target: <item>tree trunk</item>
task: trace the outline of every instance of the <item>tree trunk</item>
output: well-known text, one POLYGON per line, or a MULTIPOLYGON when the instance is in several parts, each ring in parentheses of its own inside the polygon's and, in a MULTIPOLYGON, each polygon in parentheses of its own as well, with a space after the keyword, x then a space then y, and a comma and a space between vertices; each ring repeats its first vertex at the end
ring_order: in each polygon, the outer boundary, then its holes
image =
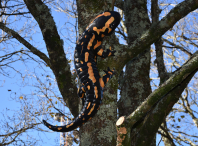
MULTIPOLYGON (((121 86, 121 95, 119 103, 119 116, 129 115, 132 112, 146 99, 151 92, 150 80, 149 76, 150 70, 150 47, 147 48, 147 49, 136 57, 134 58, 126 64, 126 70, 124 74, 123 83, 121 86)), ((149 28, 150 24, 150 23, 147 11, 147 0, 135 1, 137 0, 126 0, 125 3, 124 7, 125 15, 125 24, 127 28, 128 36, 127 43, 129 47, 133 42, 135 40, 145 31, 149 28)), ((131 146, 136 146, 136 129, 132 129, 130 134, 134 136, 132 137, 131 138, 131 146)), ((149 146, 155 146, 155 142, 154 145, 150 144, 146 144, 149 146)))
MULTIPOLYGON (((105 87, 102 104, 101 103, 100 108, 94 118, 86 123, 81 127, 80 128, 80 146, 115 146, 116 144, 116 140, 117 134, 115 125, 117 118, 117 97, 116 99, 117 93, 117 78, 116 80, 114 76, 108 83, 105 87)), ((111 4, 107 4, 102 1, 82 1, 78 0, 77 3, 79 25, 79 34, 83 33, 86 27, 90 22, 90 20, 91 20, 104 10, 111 9, 111 4)), ((101 64, 97 64, 98 69, 101 70, 106 70, 109 66, 112 70, 112 61, 109 61, 114 57, 108 57, 110 58, 106 59, 105 64, 99 65, 101 64)), ((103 42, 102 46, 104 49, 109 48, 110 44, 109 42, 113 43, 115 41, 119 41, 117 40, 111 40, 112 36, 110 37, 106 37, 104 41, 103 42)), ((101 77, 103 73, 104 75, 103 71, 100 71, 101 77)))

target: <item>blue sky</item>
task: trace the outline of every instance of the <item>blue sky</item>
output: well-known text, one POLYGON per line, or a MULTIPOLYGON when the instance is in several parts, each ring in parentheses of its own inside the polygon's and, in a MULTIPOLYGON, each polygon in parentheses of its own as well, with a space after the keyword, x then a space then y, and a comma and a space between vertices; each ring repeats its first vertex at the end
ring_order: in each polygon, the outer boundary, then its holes
MULTIPOLYGON (((54 88, 56 93, 56 96, 60 95, 55 82, 53 84, 54 77, 50 69, 46 67, 41 63, 39 66, 39 64, 29 60, 25 60, 24 62, 20 61, 11 64, 11 66, 23 74, 19 74, 10 68, 4 69, 9 72, 9 77, 4 76, 0 73, 0 88, 2 97, 0 104, 0 111, 5 114, 7 114, 11 117, 17 117, 17 112, 21 110, 21 104, 24 105, 25 99, 29 102, 35 105, 35 111, 40 110, 39 105, 35 102, 39 102, 42 97, 42 94, 38 93, 39 88, 40 84, 33 84, 36 82, 35 75, 39 78, 41 82, 48 84, 47 86, 51 89, 54 88), (23 99, 19 99, 22 95, 23 99), (52 83, 50 88, 49 83, 52 83), (41 97, 36 96, 41 94, 41 97), (38 85, 34 87, 33 85, 38 85), (43 69, 40 67, 44 67, 43 69)), ((30 136, 25 135, 20 138, 24 139, 36 137, 39 140, 43 140, 38 145, 59 145, 59 139, 60 133, 54 132, 37 132, 37 130, 28 130, 28 133, 30 136)), ((40 31, 36 25, 37 32, 33 35, 29 35, 26 39, 34 46, 47 55, 42 35, 40 31), (28 37, 31 36, 32 38, 28 37)), ((53 16, 59 31, 59 34, 64 33, 65 30, 60 27, 64 27, 66 22, 69 21, 71 22, 64 13, 59 13, 52 10, 52 14, 53 16)), ((5 47, 6 52, 0 51, 0 55, 4 55, 6 53, 10 50, 18 50, 25 47, 17 42, 15 39, 11 39, 14 45, 15 41, 18 45, 13 46, 9 44, 0 44, 0 48, 5 47)), ((24 25, 26 21, 22 18, 21 20, 16 22, 11 25, 14 29, 14 30, 18 30, 20 28, 24 25), (16 28, 16 25, 21 26, 16 28)), ((37 120, 41 121, 43 117, 44 118, 50 118, 50 114, 46 116, 40 116, 40 119, 37 120)), ((65 50, 74 45, 68 45, 64 39, 65 43, 65 50)), ((67 59, 71 59, 72 50, 70 50, 70 54, 67 54, 67 59)), ((37 61, 40 59, 31 53, 29 53, 31 57, 34 57, 37 61)), ((46 127, 41 124, 39 127, 48 130, 46 127)), ((61 106, 58 102, 57 107, 61 108, 61 106)), ((0 113, 0 120, 4 119, 3 118, 0 113)), ((33 24, 30 24, 34 26, 35 22, 34 20, 33 19, 33 24)), ((22 33, 21 36, 25 35, 25 33, 22 33)), ((54 122, 53 122, 53 124, 59 124, 54 122)), ((15 125, 10 123, 11 126, 15 125)), ((32 20, 28 20, 29 23, 32 20)), ((30 33, 34 33, 31 30, 30 33)), ((53 95, 50 92, 49 95, 53 95)), ((10 19, 14 19, 13 17, 10 19)), ((26 56, 24 59, 28 57, 26 56)), ((67 112, 69 111, 64 111, 67 112)))

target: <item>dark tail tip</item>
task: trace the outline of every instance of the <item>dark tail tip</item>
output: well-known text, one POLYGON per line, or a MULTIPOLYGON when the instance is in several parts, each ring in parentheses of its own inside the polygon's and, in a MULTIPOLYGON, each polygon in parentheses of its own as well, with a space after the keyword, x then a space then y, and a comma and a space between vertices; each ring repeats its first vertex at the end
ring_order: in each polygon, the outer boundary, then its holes
POLYGON ((44 120, 43 119, 43 124, 47 126, 49 124, 44 120))

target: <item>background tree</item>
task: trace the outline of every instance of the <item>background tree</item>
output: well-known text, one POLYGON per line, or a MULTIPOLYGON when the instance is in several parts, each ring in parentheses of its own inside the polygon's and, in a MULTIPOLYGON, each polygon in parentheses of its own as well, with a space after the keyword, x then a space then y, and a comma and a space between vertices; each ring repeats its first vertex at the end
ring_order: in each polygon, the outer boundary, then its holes
MULTIPOLYGON (((77 0, 72 3, 71 9, 62 6, 64 1, 25 0, 19 3, 27 8, 27 17, 25 14, 21 15, 29 20, 33 18, 38 25, 46 46, 46 50, 40 50, 27 41, 28 37, 24 37, 14 28, 10 27, 3 19, 0 23, 0 28, 9 36, 16 39, 27 48, 28 52, 22 56, 28 55, 33 59, 42 62, 43 71, 53 72, 54 80, 45 79, 46 81, 41 80, 38 76, 34 76, 37 82, 33 85, 39 87, 40 95, 44 95, 43 104, 40 113, 53 113, 48 110, 52 107, 59 111, 55 106, 57 101, 68 107, 74 117, 76 117, 81 109, 79 100, 76 93, 77 89, 77 84, 75 83, 76 75, 71 73, 71 69, 70 60, 66 57, 62 41, 58 32, 57 27, 49 9, 50 6, 71 16, 77 18, 76 10, 78 13, 78 33, 81 34, 92 19, 100 12, 108 9, 111 10, 113 5, 117 7, 123 16, 121 24, 115 34, 112 35, 103 41, 103 48, 108 48, 111 46, 116 52, 115 57, 110 58, 103 60, 98 59, 98 68, 101 72, 109 66, 116 68, 117 75, 111 79, 110 83, 105 87, 103 103, 100 109, 95 117, 80 128, 80 145, 120 145, 125 145, 138 146, 147 145, 151 146, 156 145, 156 133, 161 134, 164 145, 197 145, 197 140, 196 131, 187 131, 190 124, 197 128, 197 100, 196 96, 197 92, 197 79, 195 74, 198 68, 197 41, 196 37, 197 33, 196 27, 198 2, 197 0, 174 1, 142 0, 138 1, 132 0, 120 0, 112 1, 108 0, 96 1, 77 0), (55 90, 51 90, 52 81, 57 84, 61 95, 53 94, 55 90), (120 97, 117 102, 117 90, 120 89, 120 97), (186 129, 181 127, 186 124, 186 129), (189 83, 193 77, 193 82, 189 83), (174 106, 175 102, 178 105, 174 106)), ((32 108, 30 111, 36 113, 32 108)), ((2 16, 6 15, 5 11, 2 16)), ((19 47, 16 51, 20 51, 19 47)), ((34 123, 39 123, 39 120, 34 123)), ((1 1, 2 3, 8 1, 1 1)))
MULTIPOLYGON (((2 30, 1 29, 0 44, 0 74, 1 100, 0 127, 0 145, 38 145, 40 140, 44 145, 44 143, 40 137, 35 137, 35 133, 40 133, 41 129, 40 130, 39 125, 43 125, 41 121, 41 114, 45 115, 44 114, 44 110, 50 112, 51 104, 49 100, 50 96, 47 96, 49 92, 53 93, 51 89, 54 88, 53 81, 54 83, 54 79, 49 76, 49 73, 47 68, 43 61, 38 59, 36 56, 32 56, 32 52, 25 47, 20 45, 21 43, 18 41, 11 35, 2 30), (13 80, 15 85, 11 84, 7 89, 5 85, 9 81, 7 80, 13 80), (25 92, 29 87, 33 88, 31 92, 25 92), (6 92, 10 93, 10 96, 5 96, 4 93, 6 92), (42 72, 42 77, 40 77, 40 73, 36 71, 39 70, 42 72), (9 101, 5 109, 5 102, 3 101, 9 101), (17 84, 21 91, 16 89, 17 84), (16 107, 13 110, 12 106, 16 107), (35 132, 34 135, 31 131, 35 132), (43 76, 45 78, 43 81, 43 76), (46 96, 49 98, 47 100, 46 96)), ((41 43, 33 41, 33 35, 36 34, 37 24, 32 20, 28 16, 30 12, 26 8, 25 3, 20 1, 2 0, 0 3, 0 23, 5 25, 10 28, 12 28, 19 37, 30 42, 40 49, 41 43), (22 20, 24 23, 20 23, 22 20)))

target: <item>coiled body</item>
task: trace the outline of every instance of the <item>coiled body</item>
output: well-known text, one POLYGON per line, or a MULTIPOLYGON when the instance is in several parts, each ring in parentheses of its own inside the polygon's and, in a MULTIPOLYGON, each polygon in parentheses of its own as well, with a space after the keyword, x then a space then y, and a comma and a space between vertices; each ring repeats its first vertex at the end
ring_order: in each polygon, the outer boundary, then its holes
POLYGON ((104 37, 110 35, 116 28, 120 22, 120 13, 113 11, 106 11, 99 14, 90 24, 83 33, 80 37, 75 48, 74 59, 75 68, 78 76, 81 82, 81 85, 78 90, 78 95, 82 100, 84 106, 80 114, 76 118, 75 120, 64 126, 55 126, 51 125, 44 120, 43 121, 46 126, 50 129, 54 131, 63 132, 67 132, 73 130, 78 127, 79 127, 86 122, 92 118, 97 112, 102 101, 103 91, 104 86, 113 75, 114 70, 109 69, 105 72, 106 74, 102 77, 100 77, 99 72, 97 68, 97 56, 104 58, 110 56, 114 56, 115 51, 107 50, 106 52, 102 49, 101 44, 104 37), (86 92, 86 97, 85 95, 86 92))

